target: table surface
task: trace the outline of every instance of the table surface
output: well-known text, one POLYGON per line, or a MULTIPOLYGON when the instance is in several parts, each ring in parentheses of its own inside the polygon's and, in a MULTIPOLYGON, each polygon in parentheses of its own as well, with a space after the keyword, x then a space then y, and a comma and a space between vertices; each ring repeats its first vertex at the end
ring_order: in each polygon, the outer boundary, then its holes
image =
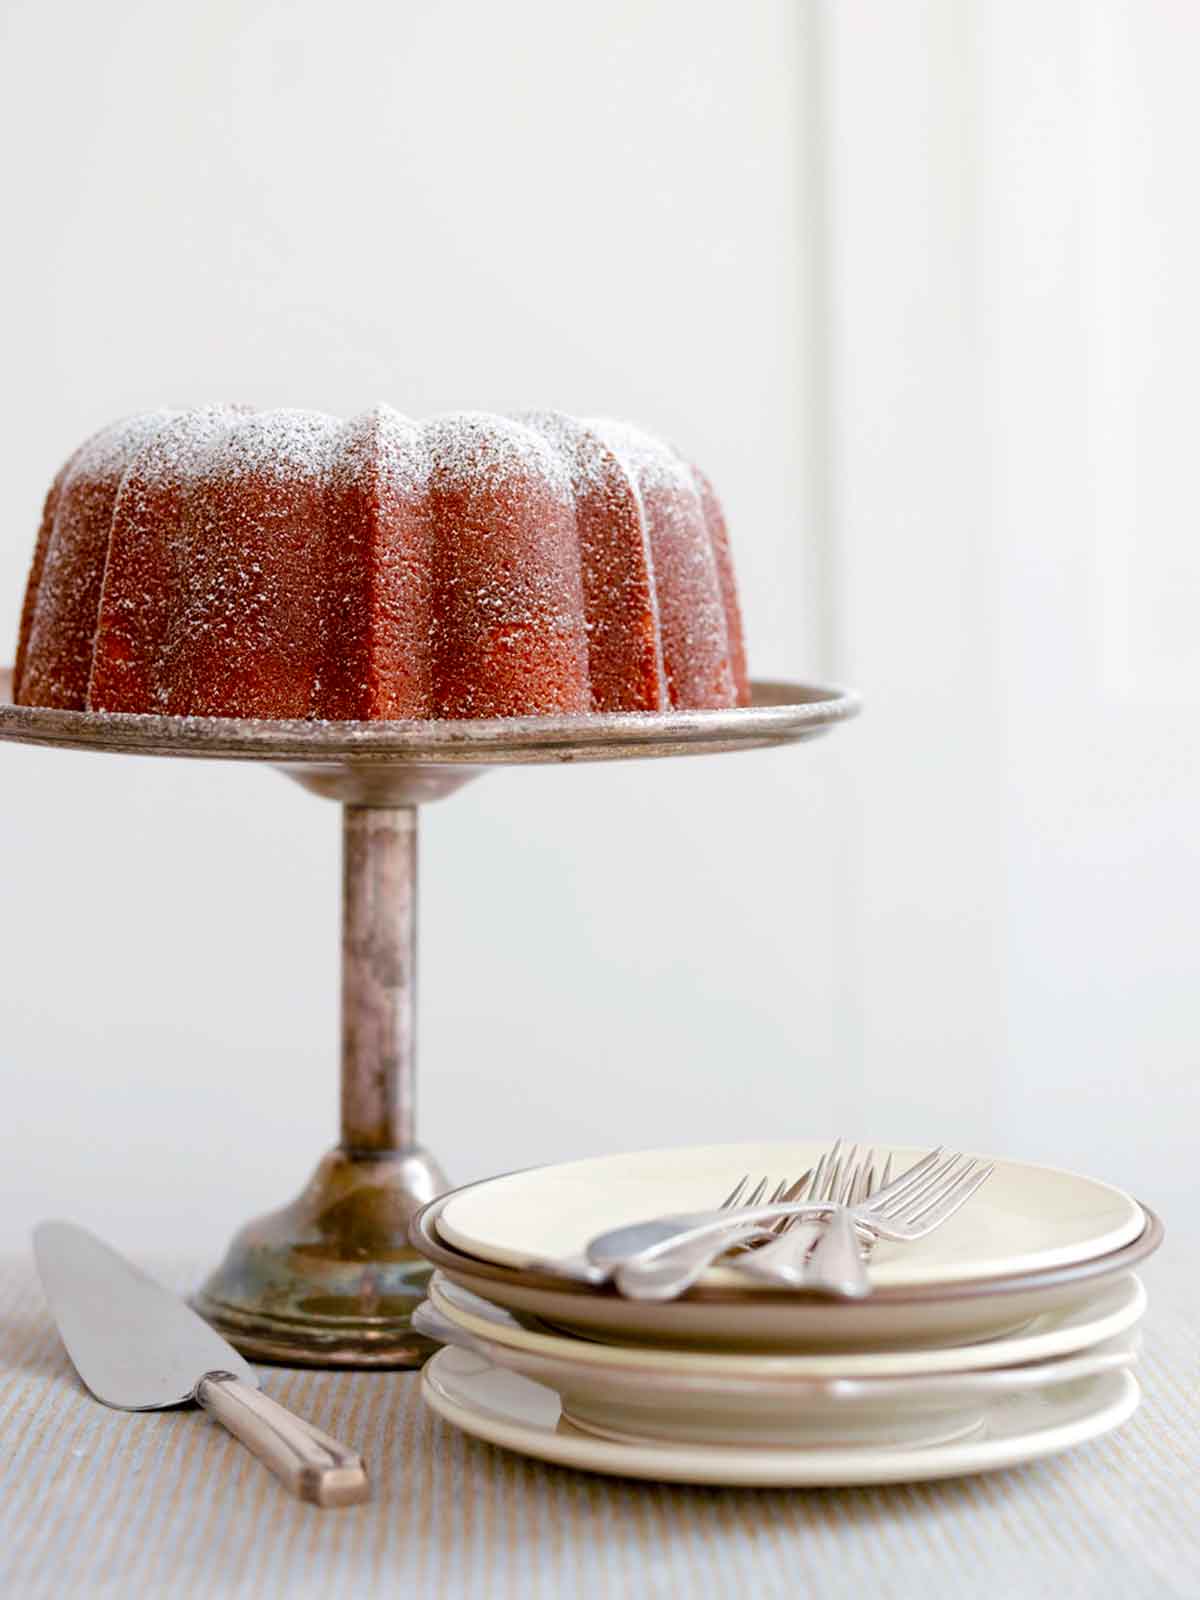
MULTIPOLYGON (((371 1503, 326 1511, 295 1502, 243 1448, 195 1408, 137 1415, 106 1410, 83 1391, 52 1327, 30 1260, 0 1261, 0 1595, 30 1600, 98 1595, 306 1597, 437 1596, 732 1597, 893 1596, 926 1600, 1081 1600, 1200 1597, 1200 1279, 1183 1251, 1169 1247, 1144 1273, 1150 1297, 1140 1375, 1146 1397, 1138 1414, 1117 1433, 1044 1462, 989 1475, 923 1485, 847 1490, 728 1490, 645 1484, 545 1466, 466 1438, 424 1410, 413 1374, 341 1373, 262 1368, 265 1390, 365 1453, 375 1488, 371 1503)), ((159 1279, 187 1289, 199 1270, 146 1261, 159 1279)))

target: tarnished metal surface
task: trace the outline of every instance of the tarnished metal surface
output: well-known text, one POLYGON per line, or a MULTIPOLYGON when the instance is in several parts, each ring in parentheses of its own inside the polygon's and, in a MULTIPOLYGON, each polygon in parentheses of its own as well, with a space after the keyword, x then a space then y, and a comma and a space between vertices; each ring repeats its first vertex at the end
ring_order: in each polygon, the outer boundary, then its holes
POLYGON ((335 722, 169 717, 14 706, 11 702, 11 670, 0 671, 0 739, 78 749, 207 759, 240 759, 316 765, 343 762, 369 766, 389 763, 471 765, 546 763, 676 756, 767 746, 808 739, 857 714, 859 698, 843 689, 761 680, 752 684, 753 706, 729 710, 551 716, 467 721, 335 722))
POLYGON ((407 1148, 415 1139, 415 1043, 417 847, 417 811, 413 808, 382 809, 348 806, 343 809, 343 875, 341 1147, 358 1155, 407 1148))
POLYGON ((358 1157, 336 1148, 323 1159, 301 1196, 282 1209, 248 1224, 235 1236, 224 1260, 197 1295, 196 1307, 250 1359, 320 1366, 417 1366, 434 1347, 410 1328, 410 1315, 424 1295, 430 1268, 408 1241, 408 1224, 421 1206, 447 1187, 444 1175, 425 1150, 412 1149, 358 1157))
POLYGON ((324 1158, 303 1194, 292 1204, 243 1228, 197 1298, 197 1307, 247 1356, 299 1365, 416 1366, 432 1349, 408 1322, 431 1269, 409 1241, 408 1225, 419 1208, 447 1187, 438 1166, 415 1142, 416 806, 444 797, 491 766, 668 757, 767 747, 809 740, 858 712, 859 700, 849 691, 779 682, 756 682, 752 707, 730 710, 459 721, 337 723, 145 716, 13 706, 10 671, 0 671, 0 740, 77 750, 270 763, 313 793, 344 804, 342 1100, 342 1144, 324 1158))

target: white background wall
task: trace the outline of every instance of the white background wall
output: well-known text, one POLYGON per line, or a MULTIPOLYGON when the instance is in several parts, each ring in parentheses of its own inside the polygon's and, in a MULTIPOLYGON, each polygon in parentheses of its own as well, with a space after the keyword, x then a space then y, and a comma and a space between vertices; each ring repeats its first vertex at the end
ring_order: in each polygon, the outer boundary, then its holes
MULTIPOLYGON (((132 408, 224 397, 350 413, 382 398, 409 412, 540 404, 633 417, 681 442, 718 482, 732 523, 757 674, 846 678, 868 696, 863 722, 809 748, 734 758, 493 774, 424 815, 422 927, 423 1133, 456 1178, 589 1152, 790 1129, 952 1139, 1097 1171, 1176 1211, 1190 1200, 1200 1015, 1196 979, 1196 500, 1187 423, 1199 332, 1192 300, 1199 237, 1188 209, 1198 19, 1177 5, 966 0, 605 4, 146 4, 116 0, 103 8, 12 3, 0 17, 0 131, 6 156, 4 471, 0 476, 0 639, 13 637, 41 496, 60 461, 87 431, 132 408)), ((0 1245, 14 1248, 46 1210, 79 1214, 129 1245, 218 1251, 235 1223, 289 1195, 334 1134, 338 816, 271 772, 1 748, 0 1245)))

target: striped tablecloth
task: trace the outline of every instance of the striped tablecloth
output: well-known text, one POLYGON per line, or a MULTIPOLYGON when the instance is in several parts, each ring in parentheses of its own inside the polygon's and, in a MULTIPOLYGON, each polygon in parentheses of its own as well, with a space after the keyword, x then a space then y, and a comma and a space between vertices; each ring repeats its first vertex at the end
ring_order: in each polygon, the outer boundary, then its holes
MULTIPOLYGON (((1139 1414, 1118 1433, 1046 1462, 990 1475, 922 1486, 830 1491, 720 1490, 648 1485, 543 1466, 464 1438, 423 1410, 414 1376, 264 1369, 264 1388, 291 1407, 365 1452, 376 1488, 371 1503, 344 1510, 320 1510, 295 1502, 243 1448, 196 1410, 134 1415, 105 1410, 84 1393, 55 1337, 29 1260, 0 1261, 0 1595, 25 1600, 110 1595, 129 1600, 192 1596, 302 1597, 445 1596, 711 1597, 720 1600, 845 1596, 915 1600, 1157 1600, 1200 1597, 1200 1276, 1181 1250, 1153 1262, 1146 1276, 1151 1298, 1141 1375, 1146 1395, 1139 1414)), ((186 1288, 193 1273, 146 1264, 164 1280, 186 1288)))

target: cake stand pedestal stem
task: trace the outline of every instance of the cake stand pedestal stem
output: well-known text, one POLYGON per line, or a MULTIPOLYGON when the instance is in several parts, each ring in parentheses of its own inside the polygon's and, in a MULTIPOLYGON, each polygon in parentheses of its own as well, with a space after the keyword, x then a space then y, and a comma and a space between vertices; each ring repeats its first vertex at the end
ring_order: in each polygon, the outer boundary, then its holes
POLYGON ((360 1155, 395 1151, 411 1146, 415 1138, 416 933, 418 813, 416 807, 390 808, 347 805, 343 809, 342 1033, 341 1144, 344 1151, 360 1155))
POLYGON ((343 801, 341 1099, 341 1142, 324 1157, 303 1193, 289 1206, 245 1226, 197 1297, 197 1308, 249 1358, 319 1366, 417 1366, 435 1347, 411 1329, 411 1313, 422 1298, 431 1269, 408 1242, 408 1224, 414 1212, 448 1186, 440 1168, 415 1140, 415 1069, 418 802, 442 797, 474 775, 468 770, 433 783, 416 768, 391 780, 391 793, 372 775, 300 777, 309 791, 343 801))

